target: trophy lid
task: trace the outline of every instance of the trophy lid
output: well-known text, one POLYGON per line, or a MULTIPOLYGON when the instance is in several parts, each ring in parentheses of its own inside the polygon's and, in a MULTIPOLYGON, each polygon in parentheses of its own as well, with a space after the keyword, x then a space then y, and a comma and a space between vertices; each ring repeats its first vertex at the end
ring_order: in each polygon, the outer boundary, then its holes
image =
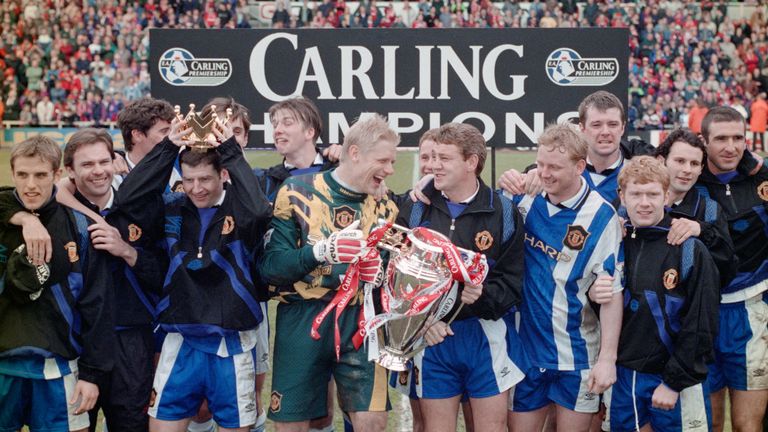
POLYGON ((451 242, 445 235, 430 229, 423 227, 417 227, 408 232, 408 238, 414 247, 432 252, 442 253, 443 249, 439 246, 440 242, 451 242))

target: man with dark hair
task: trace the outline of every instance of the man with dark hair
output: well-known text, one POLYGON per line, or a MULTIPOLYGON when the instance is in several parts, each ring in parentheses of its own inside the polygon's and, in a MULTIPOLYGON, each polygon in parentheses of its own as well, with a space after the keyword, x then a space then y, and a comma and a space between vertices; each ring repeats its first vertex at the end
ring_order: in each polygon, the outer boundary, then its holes
MULTIPOLYGON (((97 383, 112 369, 114 336, 112 310, 112 291, 107 288, 109 282, 108 267, 103 256, 89 241, 86 227, 89 221, 85 216, 58 204, 55 199, 55 183, 60 175, 61 151, 53 141, 42 136, 35 136, 16 145, 11 152, 11 170, 15 188, 13 192, 21 208, 37 217, 52 235, 53 250, 47 264, 41 251, 33 260, 23 245, 22 230, 16 226, 0 223, 0 250, 4 256, 0 261, 3 288, 0 292, 0 407, 0 430, 18 431, 26 424, 33 430, 86 431, 89 424, 87 412, 94 406, 99 394, 97 383)), ((6 220, 11 214, 3 214, 2 220, 6 220)))
MULTIPOLYGON (((599 90, 585 97, 578 107, 579 119, 579 128, 588 140, 587 164, 583 176, 592 190, 596 191, 617 208, 619 204, 618 197, 617 178, 624 161, 634 156, 653 153, 653 147, 640 140, 622 141, 625 128, 625 113, 623 104, 616 96, 603 90, 599 90)), ((525 193, 535 194, 541 192, 541 186, 537 180, 535 170, 530 170, 525 177, 515 170, 507 170, 499 180, 499 185, 505 190, 514 194, 525 193)))
POLYGON ((127 105, 118 115, 117 124, 121 130, 127 154, 126 158, 129 168, 133 167, 161 141, 168 135, 170 128, 170 123, 174 117, 174 109, 169 103, 163 100, 148 98, 142 98, 127 105))
POLYGON ((665 165, 670 176, 670 183, 666 202, 671 220, 669 232, 667 237, 670 245, 681 245, 688 237, 696 237, 704 243, 718 267, 722 286, 726 286, 734 275, 738 260, 735 256, 726 218, 720 206, 713 200, 702 194, 694 186, 701 175, 706 158, 706 149, 702 140, 688 129, 676 129, 670 133, 657 149, 656 156, 665 165))
MULTIPOLYGON (((152 385, 154 344, 152 330, 155 303, 159 293, 159 281, 164 273, 164 264, 157 255, 156 248, 144 241, 140 230, 112 211, 116 191, 113 187, 114 167, 112 162, 114 153, 111 135, 105 129, 83 128, 72 134, 64 149, 63 158, 69 177, 59 182, 59 191, 71 188, 77 204, 89 213, 99 216, 97 222, 88 227, 94 248, 108 252, 115 258, 110 261, 111 286, 116 300, 114 311, 117 342, 114 347, 115 359, 114 369, 100 384, 99 400, 91 413, 91 431, 95 431, 99 408, 103 408, 108 425, 112 431, 146 431, 148 427, 147 407, 152 385)), ((15 209, 20 212, 13 217, 22 217, 21 225, 27 230, 40 224, 37 218, 23 211, 9 194, 0 193, 0 204, 11 212, 15 209)))
POLYGON ((263 317, 257 301, 255 261, 261 251, 261 241, 269 215, 269 205, 259 188, 253 188, 255 179, 229 126, 218 123, 213 132, 222 143, 213 150, 197 152, 186 149, 179 154, 179 146, 189 129, 182 120, 174 119, 169 137, 156 146, 126 178, 118 193, 118 207, 143 230, 153 233, 162 232, 170 264, 157 310, 160 326, 167 333, 155 377, 150 404, 150 430, 161 432, 186 428, 204 398, 221 430, 247 431, 257 420, 254 380, 255 368, 255 329, 263 317), (184 194, 163 194, 177 157, 180 161, 184 194))
POLYGON ((431 200, 430 206, 406 200, 401 203, 397 223, 409 227, 424 226, 450 237, 454 245, 486 255, 491 266, 489 275, 481 285, 460 284, 462 302, 467 304, 458 312, 458 304, 446 315, 445 320, 459 313, 450 326, 444 321, 437 322, 427 331, 426 340, 431 346, 415 357, 413 371, 401 377, 414 380, 424 421, 424 430, 455 430, 458 405, 463 395, 467 396, 473 413, 474 431, 506 431, 506 411, 509 389, 522 379, 527 365, 511 312, 522 301, 523 243, 522 219, 510 200, 494 192, 483 183, 480 177, 486 158, 486 143, 480 132, 469 124, 449 123, 442 126, 427 138, 434 139, 434 158, 426 163, 436 177, 422 192, 431 200))
POLYGON ((710 388, 712 392, 713 421, 715 430, 720 430, 724 421, 725 393, 727 387, 731 402, 731 420, 735 431, 759 431, 768 402, 768 296, 768 223, 765 216, 768 199, 768 170, 763 161, 746 150, 746 126, 744 117, 731 107, 715 107, 708 111, 702 122, 702 134, 707 148, 707 163, 697 185, 701 193, 719 203, 727 217, 730 233, 739 262, 735 276, 728 285, 722 288, 720 311, 720 332, 715 344, 715 365, 710 368, 710 388))

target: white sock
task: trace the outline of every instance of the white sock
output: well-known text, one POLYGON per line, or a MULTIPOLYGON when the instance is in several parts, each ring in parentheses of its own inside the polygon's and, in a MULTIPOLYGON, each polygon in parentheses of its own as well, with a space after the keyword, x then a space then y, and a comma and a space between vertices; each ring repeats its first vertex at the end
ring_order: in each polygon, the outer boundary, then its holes
POLYGON ((187 429, 187 432, 215 432, 215 422, 211 419, 202 423, 198 423, 194 421, 190 422, 187 429))
POLYGON ((258 417, 254 426, 250 428, 250 432, 262 432, 266 431, 265 426, 267 418, 267 413, 265 409, 258 417))

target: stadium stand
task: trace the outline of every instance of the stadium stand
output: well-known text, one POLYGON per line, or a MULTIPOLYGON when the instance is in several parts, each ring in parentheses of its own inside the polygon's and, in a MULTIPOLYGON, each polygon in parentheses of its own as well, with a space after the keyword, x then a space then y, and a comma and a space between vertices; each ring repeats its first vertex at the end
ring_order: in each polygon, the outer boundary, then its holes
POLYGON ((380 2, 373 0, 358 3, 330 0, 294 2, 287 0, 256 2, 244 0, 99 0, 77 1, 55 0, 7 0, 0 7, 0 69, 3 73, 0 89, 0 116, 5 127, 28 125, 90 125, 111 124, 125 103, 150 93, 148 28, 245 28, 267 26, 278 28, 439 28, 459 27, 492 28, 557 27, 627 27, 630 31, 628 130, 656 130, 688 125, 690 110, 726 103, 750 118, 751 106, 768 88, 768 46, 765 2, 652 1, 624 3, 592 0, 585 2, 568 1, 494 2, 487 0, 456 1, 452 0, 380 2))

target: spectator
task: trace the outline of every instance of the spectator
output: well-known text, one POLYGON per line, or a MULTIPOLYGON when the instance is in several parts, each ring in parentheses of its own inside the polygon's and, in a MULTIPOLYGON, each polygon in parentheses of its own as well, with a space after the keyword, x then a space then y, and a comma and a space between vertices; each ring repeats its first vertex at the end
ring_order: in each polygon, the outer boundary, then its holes
POLYGON ((37 102, 36 107, 36 111, 37 117, 40 123, 43 124, 51 122, 54 120, 54 111, 55 107, 50 97, 46 94, 44 94, 41 100, 37 102))
POLYGON ((690 129, 695 133, 700 134, 701 132, 701 124, 704 117, 708 111, 708 109, 704 102, 700 97, 696 99, 691 101, 691 109, 689 110, 688 127, 690 129))
POLYGON ((765 151, 765 137, 766 127, 768 123, 768 104, 766 101, 766 92, 760 92, 755 100, 751 105, 750 110, 750 130, 752 133, 752 138, 753 150, 765 151), (758 148, 758 140, 760 144, 758 148))

